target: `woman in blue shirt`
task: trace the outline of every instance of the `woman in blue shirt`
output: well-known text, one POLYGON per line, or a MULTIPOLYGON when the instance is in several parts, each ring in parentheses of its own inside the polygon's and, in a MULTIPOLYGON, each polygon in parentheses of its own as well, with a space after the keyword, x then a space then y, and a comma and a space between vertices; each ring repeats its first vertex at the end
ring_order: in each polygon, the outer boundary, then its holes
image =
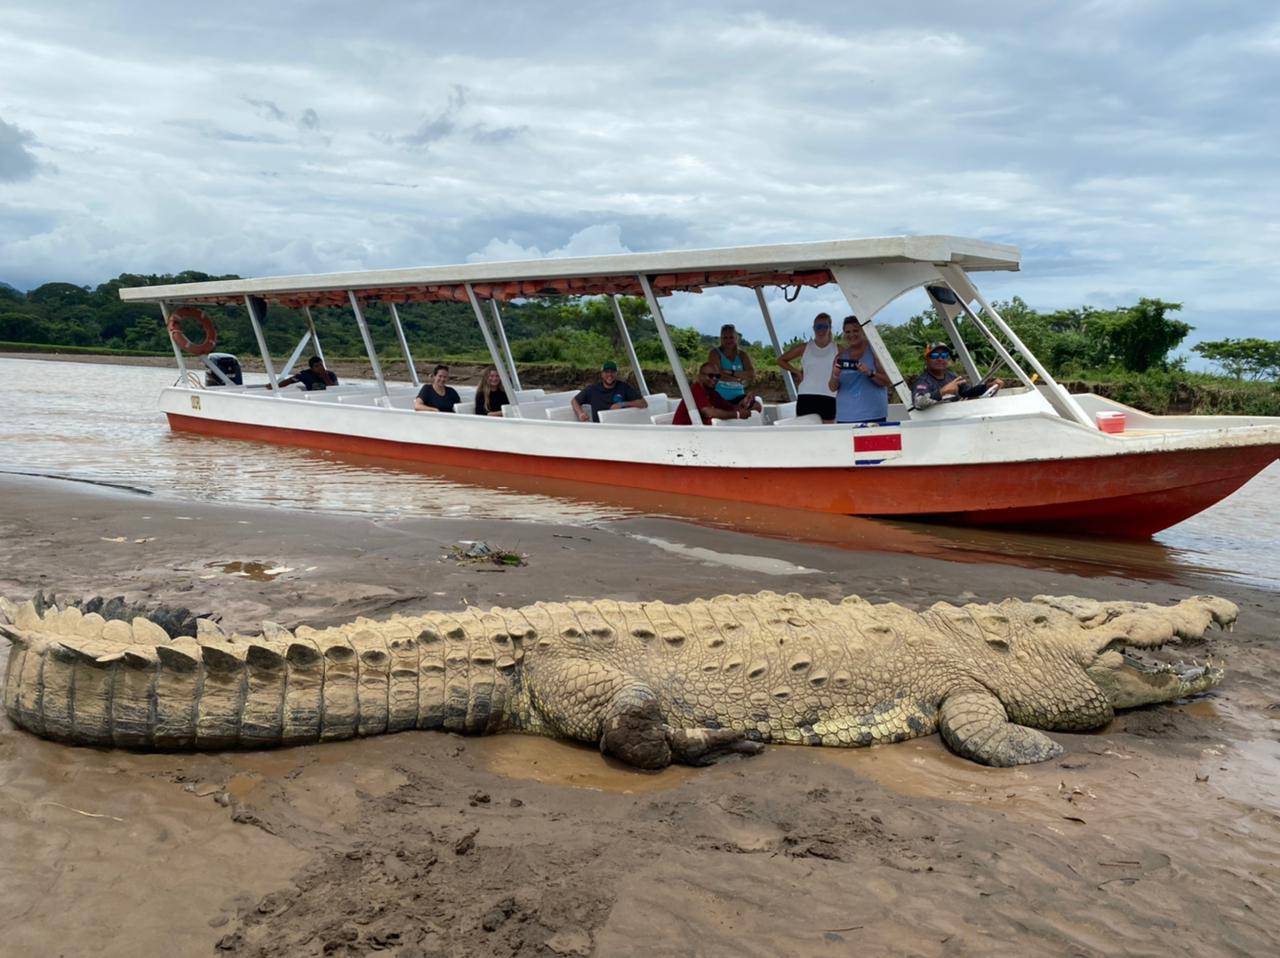
POLYGON ((829 388, 836 391, 837 423, 870 422, 884 422, 887 418, 889 376, 883 372, 866 338, 861 323, 852 314, 843 320, 844 347, 838 351, 832 366, 829 388))
POLYGON ((736 330, 733 324, 724 324, 720 330, 720 347, 714 347, 709 351, 707 361, 719 368, 721 376, 715 388, 722 398, 736 405, 743 404, 746 397, 747 389, 755 374, 754 368, 749 355, 740 347, 736 330))

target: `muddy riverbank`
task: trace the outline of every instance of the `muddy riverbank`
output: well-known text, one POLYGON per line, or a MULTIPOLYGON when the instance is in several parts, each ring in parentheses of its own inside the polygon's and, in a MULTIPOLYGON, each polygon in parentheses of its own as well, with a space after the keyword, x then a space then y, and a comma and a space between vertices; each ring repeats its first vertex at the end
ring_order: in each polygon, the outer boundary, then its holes
MULTIPOLYGON (((589 748, 523 737, 472 739, 426 732, 271 752, 184 756, 72 749, 34 739, 0 719, 0 846, 6 849, 0 908, 5 953, 240 955, 846 955, 1270 954, 1280 948, 1280 647, 1276 643, 1280 594, 1224 581, 1213 588, 1242 605, 1239 627, 1192 653, 1227 659, 1228 681, 1211 698, 1125 714, 1097 735, 1055 735, 1067 754, 1045 765, 1009 770, 983 769, 950 756, 935 738, 857 751, 773 747, 759 757, 649 775, 620 768, 589 748)), ((218 613, 229 627, 249 630, 258 619, 326 626, 363 615, 583 597, 684 599, 765 588, 833 598, 851 593, 915 605, 1053 592, 1166 601, 1206 587, 1204 579, 1147 581, 832 548, 650 518, 609 518, 584 526, 477 518, 377 518, 178 501, 60 481, 0 476, 0 593, 18 599, 40 588, 76 595, 122 593, 218 613), (528 556, 521 568, 460 565, 447 555, 452 544, 481 538, 528 556)))

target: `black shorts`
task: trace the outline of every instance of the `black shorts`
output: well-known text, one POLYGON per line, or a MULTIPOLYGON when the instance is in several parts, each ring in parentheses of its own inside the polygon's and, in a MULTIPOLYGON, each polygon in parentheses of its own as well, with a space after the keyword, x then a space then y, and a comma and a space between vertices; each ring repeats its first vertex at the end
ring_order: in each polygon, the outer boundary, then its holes
POLYGON ((797 397, 796 416, 801 416, 811 414, 817 414, 825 421, 834 420, 836 416, 836 401, 834 397, 808 394, 802 394, 797 397))

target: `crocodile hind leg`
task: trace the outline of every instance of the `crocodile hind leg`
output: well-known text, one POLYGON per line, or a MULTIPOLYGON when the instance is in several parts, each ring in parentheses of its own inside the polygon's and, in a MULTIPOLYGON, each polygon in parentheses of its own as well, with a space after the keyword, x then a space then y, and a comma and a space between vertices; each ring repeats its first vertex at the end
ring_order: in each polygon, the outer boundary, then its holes
POLYGON ((1040 731, 1010 722, 1001 701, 985 689, 967 689, 946 695, 939 713, 939 730, 943 739, 952 751, 983 765, 1005 767, 1046 761, 1062 754, 1062 747, 1040 731))
POLYGON ((759 743, 746 740, 742 731, 672 726, 665 721, 655 691, 616 668, 573 656, 539 662, 525 673, 532 705, 545 729, 534 723, 529 731, 545 731, 598 744, 602 752, 640 769, 660 769, 674 762, 695 765, 708 763, 721 753, 732 751, 754 754, 763 749, 759 743))

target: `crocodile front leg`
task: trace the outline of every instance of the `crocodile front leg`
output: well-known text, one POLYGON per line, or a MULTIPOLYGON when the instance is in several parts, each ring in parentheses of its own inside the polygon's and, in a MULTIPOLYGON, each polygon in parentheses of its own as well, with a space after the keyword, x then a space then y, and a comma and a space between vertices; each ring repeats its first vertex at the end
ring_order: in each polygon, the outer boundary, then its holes
POLYGON ((1062 754, 1063 748, 1040 731, 1010 722, 1005 709, 999 699, 984 689, 966 689, 947 694, 939 713, 939 730, 944 741, 958 755, 988 766, 1005 767, 1046 761, 1062 754))
POLYGON ((726 729, 673 727, 666 722, 653 689, 612 666, 576 657, 555 657, 525 668, 532 709, 538 720, 529 724, 528 731, 543 731, 598 744, 602 752, 640 769, 660 769, 674 762, 696 765, 709 763, 719 752, 736 751, 754 755, 764 748, 759 743, 746 740, 742 732, 726 729))

